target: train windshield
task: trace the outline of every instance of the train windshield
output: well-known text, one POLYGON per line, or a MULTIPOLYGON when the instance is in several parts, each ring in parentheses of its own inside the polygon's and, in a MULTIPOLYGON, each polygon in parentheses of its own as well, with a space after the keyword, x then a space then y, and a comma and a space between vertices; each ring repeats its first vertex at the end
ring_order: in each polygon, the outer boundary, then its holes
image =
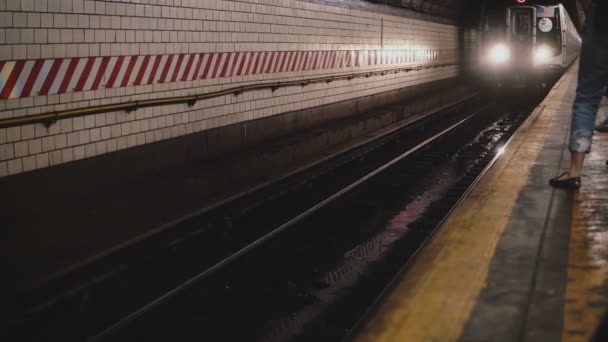
POLYGON ((561 37, 560 12, 555 8, 548 7, 543 10, 538 11, 536 23, 537 30, 536 37, 536 44, 550 47, 554 55, 557 55, 561 53, 561 45, 562 47, 561 37))
POLYGON ((505 29, 505 20, 506 10, 503 8, 486 8, 483 17, 482 26, 482 30, 484 33, 484 37, 489 40, 500 40, 504 39, 505 29))
POLYGON ((510 20, 511 37, 518 42, 524 42, 528 44, 532 42, 534 35, 535 16, 535 12, 533 8, 527 7, 520 8, 511 8, 509 21, 510 20))

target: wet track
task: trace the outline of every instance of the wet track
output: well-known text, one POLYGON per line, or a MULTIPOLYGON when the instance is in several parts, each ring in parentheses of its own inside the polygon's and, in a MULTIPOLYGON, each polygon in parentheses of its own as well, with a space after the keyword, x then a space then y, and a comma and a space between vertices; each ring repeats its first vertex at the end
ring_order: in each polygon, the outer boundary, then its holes
POLYGON ((479 97, 420 121, 375 142, 288 180, 213 211, 187 221, 172 231, 151 239, 142 245, 88 271, 88 283, 69 295, 63 295, 12 328, 10 333, 38 338, 51 336, 66 340, 87 338, 104 331, 99 339, 118 340, 157 339, 252 340, 266 341, 327 339, 338 340, 345 337, 386 286, 416 252, 537 102, 538 97, 521 98, 518 105, 498 103, 479 97), (230 259, 215 271, 201 274, 235 252, 409 150, 415 146, 421 147, 382 172, 300 219, 237 258, 230 259), (170 296, 109 330, 109 326, 197 275, 196 279, 170 296), (445 130, 452 128, 431 143, 423 145, 424 140, 445 130))

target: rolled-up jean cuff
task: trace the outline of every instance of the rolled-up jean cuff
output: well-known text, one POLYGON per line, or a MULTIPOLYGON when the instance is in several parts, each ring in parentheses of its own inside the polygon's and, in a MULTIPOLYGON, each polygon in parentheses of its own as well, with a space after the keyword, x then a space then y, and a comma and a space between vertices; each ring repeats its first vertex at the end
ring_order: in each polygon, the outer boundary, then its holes
POLYGON ((589 153, 591 149, 591 145, 593 133, 593 131, 585 129, 579 129, 572 132, 570 138, 569 151, 574 152, 589 153))

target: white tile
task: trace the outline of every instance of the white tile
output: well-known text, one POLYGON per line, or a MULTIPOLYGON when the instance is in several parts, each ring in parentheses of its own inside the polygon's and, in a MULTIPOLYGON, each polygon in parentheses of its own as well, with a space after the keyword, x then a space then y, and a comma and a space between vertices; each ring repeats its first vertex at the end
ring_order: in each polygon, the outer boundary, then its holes
POLYGON ((101 141, 96 143, 96 150, 98 154, 103 154, 107 153, 107 144, 105 141, 101 141))
POLYGON ((38 169, 48 167, 49 165, 49 153, 42 153, 37 155, 36 156, 36 166, 38 169))
POLYGON ((78 132, 71 132, 67 134, 67 146, 71 147, 79 144, 79 137, 78 132))
POLYGON ((47 152, 55 149, 55 137, 53 136, 48 136, 50 137, 46 137, 42 138, 42 150, 43 152, 47 152))
POLYGON ((93 157, 97 155, 96 146, 95 142, 91 144, 85 145, 85 157, 88 158, 93 157))
POLYGON ((35 134, 34 125, 24 125, 26 126, 21 126, 21 139, 25 140, 34 138, 35 134))
MULTIPOLYGON (((15 156, 19 158, 20 157, 27 156, 29 153, 28 147, 29 145, 27 141, 22 141, 14 144, 15 156)), ((2 156, 0 155, 0 160, 1 159, 5 159, 7 158, 2 158, 2 156)), ((2 153, 0 150, 0 154, 1 154, 2 153)))
POLYGON ((21 128, 19 127, 9 127, 6 132, 6 139, 8 142, 12 142, 17 141, 21 139, 21 128))
POLYGON ((5 162, 0 162, 0 177, 4 177, 8 176, 8 162, 4 161, 5 162))
POLYGON ((54 142, 55 148, 60 149, 67 147, 67 135, 63 134, 59 135, 54 136, 54 142))
POLYGON ((6 9, 9 11, 19 11, 21 10, 20 3, 21 0, 6 0, 6 9))
POLYGON ((95 116, 91 115, 90 115, 84 117, 84 127, 86 128, 90 128, 95 127, 95 116))
POLYGON ((36 157, 34 156, 30 156, 22 158, 23 172, 27 172, 36 169, 36 157))
POLYGON ((79 160, 85 158, 85 151, 84 146, 80 145, 82 146, 77 146, 73 148, 73 154, 74 160, 79 160))
POLYGON ((14 144, 10 143, 11 144, 4 144, 0 145, 0 160, 6 160, 14 158, 14 144))
POLYGON ((22 172, 23 170, 22 165, 22 161, 23 160, 19 159, 8 160, 8 174, 11 175, 17 174, 22 172))
POLYGON ((42 153, 42 140, 40 139, 34 139, 28 141, 29 150, 29 154, 31 155, 40 153, 41 151, 42 153))
POLYGON ((80 144, 88 144, 90 141, 90 131, 87 129, 86 129, 78 132, 78 140, 80 144))
POLYGON ((76 130, 80 130, 85 128, 85 124, 84 117, 75 117, 71 120, 73 120, 73 129, 76 130))
POLYGON ((61 158, 64 163, 69 162, 74 160, 74 153, 73 148, 68 148, 61 150, 61 158))
POLYGON ((51 166, 58 165, 62 163, 61 154, 61 150, 57 150, 50 152, 49 162, 51 166))
POLYGON ((35 0, 34 3, 34 9, 39 12, 46 12, 48 7, 47 0, 35 0))

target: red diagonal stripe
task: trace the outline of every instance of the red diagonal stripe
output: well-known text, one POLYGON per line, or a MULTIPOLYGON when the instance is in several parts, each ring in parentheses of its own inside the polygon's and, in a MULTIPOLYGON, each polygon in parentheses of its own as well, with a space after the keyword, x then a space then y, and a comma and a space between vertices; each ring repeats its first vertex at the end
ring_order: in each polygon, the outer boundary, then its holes
POLYGON ((237 52, 233 60, 233 64, 232 62, 230 73, 229 75, 231 78, 234 74, 234 72, 235 72, 239 57, 242 54, 239 52, 237 52))
POLYGON ((306 51, 304 52, 300 52, 300 58, 298 62, 296 67, 296 71, 304 71, 305 66, 304 62, 307 58, 308 52, 306 51))
POLYGON ((309 54, 309 61, 307 64, 307 70, 314 70, 315 64, 315 59, 316 51, 310 51, 309 54))
POLYGON ((247 57, 247 53, 243 53, 242 56, 241 62, 238 69, 237 73, 237 77, 238 76, 242 75, 242 73, 247 57))
POLYGON ((296 58, 296 56, 297 52, 293 51, 289 51, 289 59, 287 60, 287 64, 285 64, 285 72, 287 72, 291 71, 291 66, 296 58))
POLYGON ((311 54, 310 58, 311 64, 310 62, 309 70, 316 70, 317 61, 318 59, 318 55, 319 51, 312 51, 311 54))
POLYGON ((320 53, 319 51, 315 51, 314 53, 313 51, 314 58, 312 64, 312 68, 313 70, 317 70, 318 68, 319 57, 320 53))
POLYGON ((225 77, 227 73, 230 62, 231 64, 231 59, 232 53, 230 52, 228 53, 226 58, 221 72, 220 77, 225 77))
POLYGON ((256 58, 255 63, 253 67, 252 74, 257 74, 257 70, 259 65, 259 62, 263 53, 264 52, 258 52, 256 58))
POLYGON ((309 64, 311 56, 311 52, 309 51, 305 52, 304 51, 305 58, 304 56, 304 61, 302 64, 302 71, 310 70, 309 69, 310 65, 309 64))
POLYGON ((294 65, 295 63, 296 65, 296 59, 298 59, 298 52, 296 51, 292 51, 291 56, 289 59, 289 65, 288 63, 285 71, 293 71, 294 65))
POLYGON ((266 69, 265 73, 269 73, 274 61, 276 56, 276 52, 272 52, 271 55, 268 65, 266 69))
POLYGON ((294 71, 295 67, 296 67, 296 63, 298 60, 300 53, 301 52, 294 52, 294 56, 292 61, 291 68, 290 67, 289 71, 294 71))
POLYGON ((337 61, 336 55, 337 57, 337 51, 332 51, 332 52, 329 58, 329 64, 328 66, 330 69, 335 67, 336 59, 337 61))
MULTIPOLYGON (((213 71, 211 77, 212 79, 216 77, 219 71, 221 62, 223 57, 224 53, 218 53, 217 55, 216 62, 213 68, 213 71)), ((226 59, 226 63, 228 63, 229 58, 229 54, 228 57, 226 59)))
POLYGON ((118 58, 107 83, 106 84, 106 88, 111 88, 113 87, 120 70, 122 66, 124 60, 124 56, 123 56, 118 57, 118 58))
MULTIPOLYGON (((26 82, 22 91, 21 97, 27 97, 29 96, 37 78, 43 65, 45 61, 45 60, 40 59, 35 61, 35 63, 26 82)), ((0 70, 2 69, 2 65, 0 63, 0 70)))
POLYGON ((184 54, 180 54, 177 61, 176 68, 175 66, 174 72, 171 78, 171 82, 175 82, 177 79, 179 72, 180 69, 183 62, 183 60, 185 56, 184 54))
POLYGON ((101 80, 102 80, 104 76, 111 57, 103 57, 100 66, 93 84, 92 85, 91 90, 96 90, 99 88, 101 80))
POLYGON ((260 74, 264 74, 268 68, 268 67, 270 64, 270 59, 272 54, 273 53, 269 51, 265 51, 264 54, 263 58, 262 58, 260 67, 259 72, 260 74), (265 64, 268 62, 268 65, 265 64))
POLYGON ((281 57, 285 58, 285 53, 283 52, 276 52, 276 61, 272 69, 272 72, 275 73, 278 71, 281 63, 281 57))
POLYGON ((153 83, 155 78, 162 59, 162 55, 157 55, 155 58, 155 60, 152 69, 148 78, 147 84, 151 84, 153 83))
POLYGON ((327 51, 326 51, 321 52, 319 59, 320 57, 319 65, 319 69, 325 69, 326 64, 327 60, 327 51))
POLYGON ((3 90, 0 94, 0 99, 7 99, 9 98, 14 87, 23 69, 25 64, 25 60, 22 60, 17 62, 8 79, 3 90))
POLYGON ((333 68, 334 55, 335 51, 330 51, 327 57, 326 68, 330 69, 333 68))
POLYGON ((88 58, 87 62, 81 74, 74 90, 75 91, 82 91, 87 80, 89 76, 91 70, 95 61, 95 57, 92 57, 88 58))
POLYGON ((43 84, 39 93, 41 95, 47 95, 55 79, 63 61, 63 59, 56 59, 53 63, 53 64, 50 70, 44 83, 43 84))
POLYGON ((121 83, 120 84, 121 87, 123 87, 127 86, 131 75, 135 65, 138 58, 138 56, 131 56, 128 66, 121 83))
POLYGON ((301 63, 302 65, 302 71, 306 71, 308 66, 309 65, 307 65, 310 53, 308 52, 304 52, 305 55, 303 63, 301 63))
POLYGON ((138 72, 135 80, 134 83, 135 86, 141 85, 146 70, 150 60, 151 56, 147 55, 148 56, 145 56, 143 61, 138 72))
POLYGON ((214 53, 210 53, 202 75, 201 77, 202 79, 206 79, 210 70, 214 55, 215 55, 214 53))
POLYGON ((255 53, 253 52, 249 52, 249 60, 247 64, 247 69, 246 67, 245 75, 249 75, 250 74, 253 63, 253 59, 255 55, 255 53))
POLYGON ((196 54, 191 54, 189 58, 182 76, 181 81, 186 81, 188 77, 190 71, 192 67, 196 54))
POLYGON ((202 64, 204 58, 204 54, 200 53, 202 54, 199 54, 199 59, 195 68, 193 75, 192 80, 196 80, 198 77, 202 64))
POLYGON ((165 63, 161 76, 159 80, 159 83, 164 83, 166 79, 168 73, 172 63, 173 57, 173 55, 169 55, 165 63))
POLYGON ((80 60, 80 58, 72 58, 70 61, 68 68, 65 74, 62 82, 58 90, 58 94, 62 94, 66 92, 75 70, 80 60))
POLYGON ((291 51, 285 51, 285 57, 283 58, 283 62, 281 62, 281 67, 279 70, 279 72, 283 72, 285 69, 285 65, 288 65, 289 67, 289 62, 291 59, 291 51))

